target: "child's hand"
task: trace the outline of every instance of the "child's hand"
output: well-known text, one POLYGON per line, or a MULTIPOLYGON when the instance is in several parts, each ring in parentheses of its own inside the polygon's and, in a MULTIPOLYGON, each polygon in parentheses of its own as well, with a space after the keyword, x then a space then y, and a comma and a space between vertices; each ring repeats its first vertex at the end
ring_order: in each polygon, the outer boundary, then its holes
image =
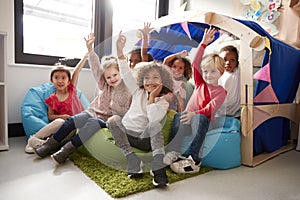
POLYGON ((139 29, 139 30, 142 34, 144 36, 150 35, 148 34, 155 28, 150 28, 151 23, 147 22, 144 23, 144 28, 143 29, 139 29))
POLYGON ((126 42, 126 38, 123 34, 122 36, 122 31, 120 31, 116 42, 117 53, 118 57, 124 56, 123 54, 123 50, 125 46, 126 42))
POLYGON ((192 112, 188 112, 184 111, 181 116, 180 119, 180 121, 181 123, 189 125, 191 122, 191 120, 194 115, 196 115, 196 113, 192 112))
POLYGON ((204 34, 202 39, 202 43, 207 45, 214 40, 215 36, 214 36, 217 31, 215 28, 210 27, 209 29, 205 29, 204 34))
POLYGON ((87 37, 88 38, 84 37, 84 38, 86 42, 86 46, 88 50, 89 54, 92 50, 93 52, 93 44, 95 40, 95 38, 94 33, 90 33, 87 37))
POLYGON ((189 55, 187 54, 189 54, 187 50, 184 50, 180 52, 180 56, 184 58, 187 56, 189 55))
POLYGON ((156 86, 156 88, 150 92, 150 98, 154 99, 156 97, 160 94, 161 91, 163 86, 161 85, 163 84, 158 84, 160 85, 156 86))

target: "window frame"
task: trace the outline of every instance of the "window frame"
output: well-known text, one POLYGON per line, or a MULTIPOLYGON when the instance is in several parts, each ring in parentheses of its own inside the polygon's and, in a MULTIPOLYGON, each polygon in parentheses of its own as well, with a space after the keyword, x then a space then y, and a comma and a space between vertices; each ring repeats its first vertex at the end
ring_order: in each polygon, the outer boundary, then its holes
MULTIPOLYGON (((15 64, 25 64, 48 65, 54 65, 59 59, 63 57, 24 53, 23 51, 24 47, 23 26, 23 16, 24 12, 23 7, 23 0, 14 0, 14 18, 15 38, 15 64)), ((112 20, 113 10, 109 0, 94 0, 94 18, 93 23, 95 38, 96 36, 95 46, 102 42, 107 40, 112 37, 112 20)), ((157 12, 157 18, 164 16, 168 14, 169 4, 169 0, 158 0, 156 14, 157 12)), ((79 58, 74 58, 74 60, 70 63, 69 67, 75 67, 80 60, 79 58)), ((106 43, 106 51, 111 52, 111 44, 106 43)), ((108 53, 106 52, 98 52, 101 54, 108 53)))

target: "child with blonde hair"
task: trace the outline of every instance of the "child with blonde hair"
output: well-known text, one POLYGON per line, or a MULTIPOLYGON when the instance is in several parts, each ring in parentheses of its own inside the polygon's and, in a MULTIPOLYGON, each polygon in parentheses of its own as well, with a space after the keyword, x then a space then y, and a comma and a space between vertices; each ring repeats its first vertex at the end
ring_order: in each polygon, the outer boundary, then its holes
POLYGON ((180 160, 174 165, 173 170, 178 173, 185 173, 198 172, 201 165, 202 146, 211 120, 213 120, 216 112, 223 103, 226 96, 226 92, 224 88, 218 85, 218 80, 224 71, 225 62, 221 57, 216 54, 210 54, 203 57, 204 51, 208 44, 213 41, 216 31, 213 27, 205 30, 202 41, 199 45, 192 64, 194 71, 195 89, 193 94, 189 101, 187 106, 183 113, 176 113, 172 127, 172 139, 167 148, 168 152, 164 158, 164 163, 169 165, 176 161, 180 157, 182 156, 191 160, 192 165, 188 167, 180 165, 180 160))

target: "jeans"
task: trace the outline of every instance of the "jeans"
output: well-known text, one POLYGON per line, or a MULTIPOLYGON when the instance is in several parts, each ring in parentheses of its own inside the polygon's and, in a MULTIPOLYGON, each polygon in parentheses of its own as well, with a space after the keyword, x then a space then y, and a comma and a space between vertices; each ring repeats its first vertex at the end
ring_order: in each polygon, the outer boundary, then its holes
POLYGON ((202 146, 204 142, 206 134, 208 130, 210 122, 207 117, 201 114, 197 114, 191 119, 191 123, 187 125, 180 122, 180 118, 183 113, 178 113, 174 116, 174 120, 172 125, 171 134, 171 140, 167 147, 167 151, 173 151, 180 152, 183 156, 188 157, 190 154, 196 163, 201 160, 202 150, 202 146))
POLYGON ((53 136, 55 140, 60 142, 67 137, 70 133, 72 131, 78 128, 80 128, 77 134, 72 137, 71 140, 72 144, 76 147, 80 146, 91 137, 92 137, 95 132, 102 128, 106 128, 106 122, 102 119, 90 116, 87 112, 84 112, 77 114, 66 119, 62 126, 55 132, 53 136))

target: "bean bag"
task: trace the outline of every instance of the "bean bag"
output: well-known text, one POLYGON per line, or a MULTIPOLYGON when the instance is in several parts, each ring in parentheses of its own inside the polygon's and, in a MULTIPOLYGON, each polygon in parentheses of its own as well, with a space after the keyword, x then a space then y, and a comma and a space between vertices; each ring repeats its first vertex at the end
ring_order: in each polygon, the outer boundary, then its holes
MULTIPOLYGON (((107 128, 103 128, 96 132, 89 140, 84 143, 84 147, 86 148, 91 155, 104 164, 112 167, 113 164, 118 163, 118 165, 121 165, 121 163, 126 164, 126 159, 120 149, 115 143, 113 138, 111 134, 107 128)), ((169 140, 174 116, 177 113, 173 110, 169 110, 166 115, 166 116, 162 122, 163 126, 163 130, 162 130, 164 138, 165 144, 166 145, 170 139, 169 140)), ((152 152, 146 152, 136 148, 133 148, 134 152, 145 162, 143 163, 151 162, 152 156, 152 152)), ((119 169, 123 169, 124 166, 115 166, 113 167, 119 169)))
MULTIPOLYGON (((227 169, 239 166, 241 165, 240 140, 240 122, 236 118, 230 117, 218 117, 215 122, 211 123, 209 130, 207 134, 203 148, 203 166, 209 166, 218 169, 227 169)), ((94 157, 101 162, 116 169, 124 169, 124 163, 126 166, 126 160, 119 147, 117 147, 108 129, 105 128, 98 131, 84 144, 85 149, 94 157)), ((163 136, 164 134, 165 146, 169 142, 174 115, 177 113, 169 109, 163 123, 163 136)), ((152 152, 146 152, 136 148, 133 148, 134 152, 145 162, 151 162, 152 152)))
MULTIPOLYGON (((27 138, 34 134, 42 128, 49 123, 48 116, 48 105, 43 102, 47 98, 56 90, 52 83, 45 83, 41 85, 36 87, 31 87, 25 96, 23 101, 21 105, 21 114, 24 131, 25 131, 27 138)), ((82 103, 83 107, 87 109, 89 102, 82 92, 79 90, 77 90, 77 94, 82 103)))
POLYGON ((237 167, 241 165, 241 157, 240 144, 241 140, 240 131, 240 121, 233 117, 217 117, 214 122, 210 123, 209 131, 207 133, 203 147, 202 162, 203 165, 212 167, 216 169, 227 169, 237 167))

